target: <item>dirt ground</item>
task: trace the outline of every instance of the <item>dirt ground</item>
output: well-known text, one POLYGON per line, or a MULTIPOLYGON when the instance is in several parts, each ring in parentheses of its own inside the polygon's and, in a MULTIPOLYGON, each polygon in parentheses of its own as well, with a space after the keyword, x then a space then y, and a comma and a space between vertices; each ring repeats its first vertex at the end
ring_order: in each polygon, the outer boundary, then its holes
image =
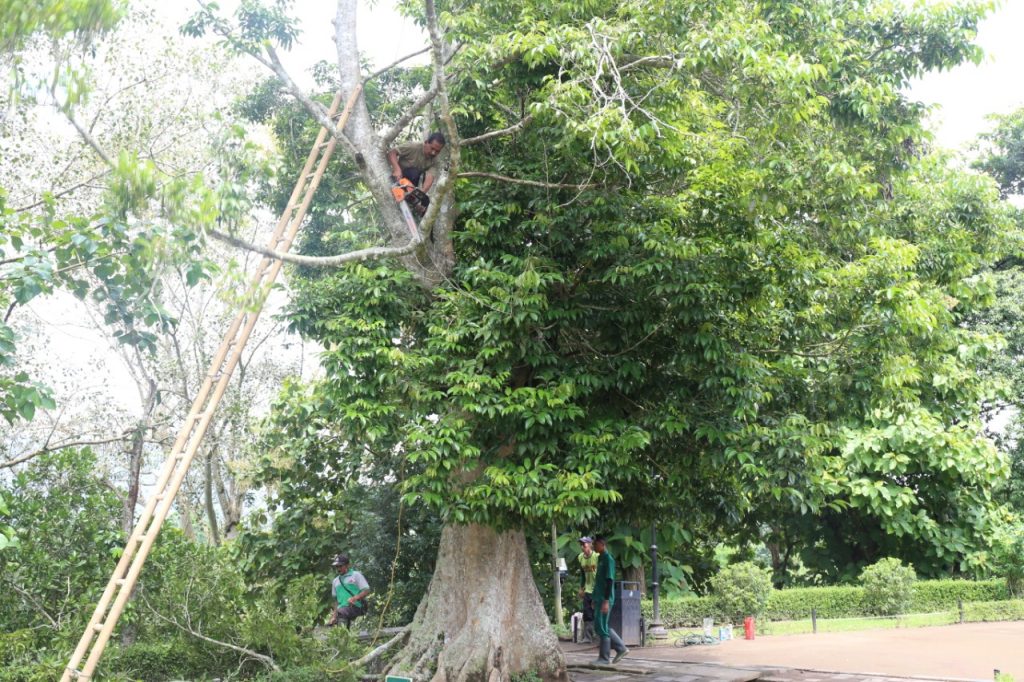
POLYGON ((921 677, 992 680, 994 669, 1010 674, 1019 682, 1024 682, 1024 622, 981 623, 922 628, 779 636, 759 636, 753 641, 735 640, 712 646, 696 646, 681 648, 666 646, 633 650, 630 657, 669 661, 713 662, 725 665, 766 665, 853 673, 921 677))

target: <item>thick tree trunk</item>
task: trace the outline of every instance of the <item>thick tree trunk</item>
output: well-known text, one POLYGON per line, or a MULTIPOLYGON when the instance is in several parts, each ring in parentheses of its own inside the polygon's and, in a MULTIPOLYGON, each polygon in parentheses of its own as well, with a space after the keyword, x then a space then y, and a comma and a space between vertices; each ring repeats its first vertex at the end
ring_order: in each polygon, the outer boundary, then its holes
POLYGON ((498 533, 488 527, 476 525, 450 526, 444 527, 433 579, 414 619, 409 642, 390 664, 389 674, 411 676, 419 682, 508 682, 513 674, 534 670, 545 682, 568 682, 564 657, 551 629, 532 575, 524 537, 521 531, 498 533))

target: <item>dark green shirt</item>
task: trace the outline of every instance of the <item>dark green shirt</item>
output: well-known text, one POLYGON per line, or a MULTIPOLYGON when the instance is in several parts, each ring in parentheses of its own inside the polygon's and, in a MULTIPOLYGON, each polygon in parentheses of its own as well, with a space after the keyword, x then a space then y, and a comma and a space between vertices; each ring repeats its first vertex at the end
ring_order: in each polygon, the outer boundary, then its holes
POLYGON ((607 549, 599 556, 593 593, 593 599, 596 607, 599 608, 602 601, 607 600, 611 603, 614 599, 615 560, 607 549), (611 583, 611 589, 609 589, 609 583, 611 583))

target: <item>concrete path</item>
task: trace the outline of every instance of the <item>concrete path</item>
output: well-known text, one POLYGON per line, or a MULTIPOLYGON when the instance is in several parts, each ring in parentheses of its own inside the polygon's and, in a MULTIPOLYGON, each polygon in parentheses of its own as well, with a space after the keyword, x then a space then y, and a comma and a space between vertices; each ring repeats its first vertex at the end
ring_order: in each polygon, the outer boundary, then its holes
MULTIPOLYGON (((712 646, 635 648, 620 664, 621 672, 601 671, 571 668, 576 682, 648 682, 752 682, 878 682, 911 678, 939 680, 991 680, 996 669, 1024 682, 1024 622, 1008 623, 983 623, 924 628, 781 636, 761 636, 752 641, 736 640, 712 646)), ((592 662, 596 652, 593 648, 567 644, 565 648, 570 666, 592 662)))

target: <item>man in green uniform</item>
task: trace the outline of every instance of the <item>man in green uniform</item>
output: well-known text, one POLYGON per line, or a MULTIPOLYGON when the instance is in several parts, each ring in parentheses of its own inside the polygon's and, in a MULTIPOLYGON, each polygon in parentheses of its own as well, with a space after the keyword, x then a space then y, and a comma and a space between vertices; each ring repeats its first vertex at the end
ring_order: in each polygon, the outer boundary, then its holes
POLYGON ((615 595, 614 590, 615 567, 614 558, 607 550, 605 538, 597 535, 594 539, 593 546, 599 557, 593 592, 593 601, 596 607, 595 620, 596 631, 600 639, 600 653, 594 664, 603 664, 616 663, 630 652, 619 636, 609 625, 609 618, 615 595), (609 660, 611 647, 615 649, 616 653, 614 659, 609 660))
POLYGON ((583 628, 582 643, 592 643, 594 634, 594 610, 593 593, 598 561, 598 556, 593 550, 592 545, 593 541, 588 535, 579 539, 581 546, 581 552, 577 558, 581 571, 580 587, 578 595, 582 602, 583 628))

